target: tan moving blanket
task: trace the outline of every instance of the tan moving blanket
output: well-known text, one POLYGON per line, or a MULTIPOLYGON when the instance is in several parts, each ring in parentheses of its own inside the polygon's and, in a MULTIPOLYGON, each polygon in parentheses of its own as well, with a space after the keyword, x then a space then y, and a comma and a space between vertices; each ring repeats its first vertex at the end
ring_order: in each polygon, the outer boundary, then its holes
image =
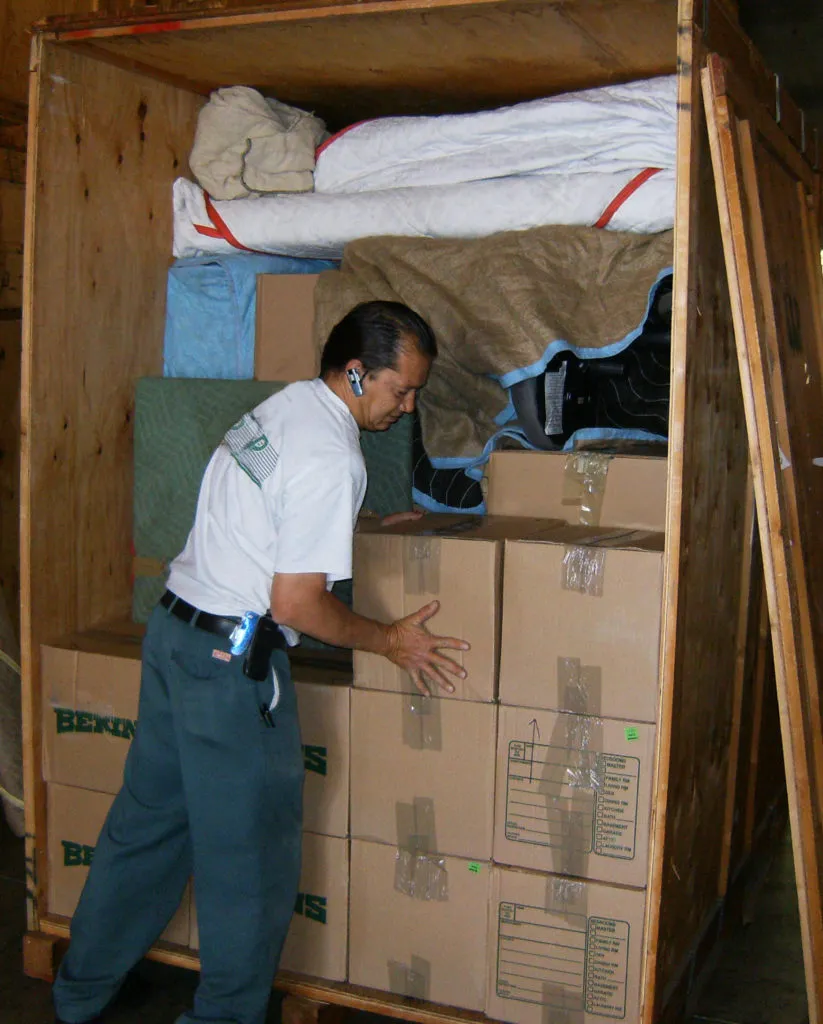
POLYGON ((321 274, 316 293, 315 340, 320 347, 333 326, 357 303, 373 299, 403 301, 422 315, 434 328, 440 353, 419 403, 426 451, 433 458, 476 458, 498 427, 494 420, 507 406, 508 394, 494 378, 543 361, 549 344, 563 342, 560 348, 597 349, 620 342, 644 320, 651 289, 661 272, 672 265, 673 231, 644 235, 570 226, 548 226, 521 232, 508 232, 473 240, 382 237, 360 240, 347 245, 340 270, 321 274))

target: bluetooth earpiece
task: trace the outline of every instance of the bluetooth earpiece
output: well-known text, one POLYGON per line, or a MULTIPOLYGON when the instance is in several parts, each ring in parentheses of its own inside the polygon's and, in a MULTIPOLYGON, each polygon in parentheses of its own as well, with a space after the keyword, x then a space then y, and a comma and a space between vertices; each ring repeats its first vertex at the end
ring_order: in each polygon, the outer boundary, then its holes
POLYGON ((351 368, 346 371, 346 375, 353 393, 357 398, 362 397, 363 393, 362 379, 359 371, 355 368, 351 368))

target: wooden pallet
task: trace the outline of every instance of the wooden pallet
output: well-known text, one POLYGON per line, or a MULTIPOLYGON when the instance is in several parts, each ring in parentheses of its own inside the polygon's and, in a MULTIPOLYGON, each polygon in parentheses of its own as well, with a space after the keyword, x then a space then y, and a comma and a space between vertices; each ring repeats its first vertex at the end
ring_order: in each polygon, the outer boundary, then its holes
MULTIPOLYGON (((332 1024, 340 1015, 329 1011, 352 1010, 377 1014, 419 1024, 495 1024, 492 1019, 481 1013, 445 1006, 386 992, 284 972, 280 972, 275 979, 275 988, 285 993, 283 1024, 308 1024, 315 1021, 332 1024)), ((40 931, 27 933, 24 937, 23 955, 25 974, 49 982, 53 982, 61 958, 68 946, 70 922, 67 918, 41 917, 40 931)), ((173 966, 198 971, 201 963, 197 953, 184 947, 160 943, 147 953, 147 958, 173 966)))

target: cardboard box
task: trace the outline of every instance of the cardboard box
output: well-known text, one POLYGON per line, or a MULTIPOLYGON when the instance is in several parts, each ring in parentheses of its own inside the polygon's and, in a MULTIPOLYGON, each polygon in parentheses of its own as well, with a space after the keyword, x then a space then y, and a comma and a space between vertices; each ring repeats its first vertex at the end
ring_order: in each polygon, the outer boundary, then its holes
MULTIPOLYGON (((349 893, 349 842, 345 839, 304 832, 303 839, 301 878, 294 913, 280 962, 280 969, 334 981, 345 981, 347 976, 349 893)), ((198 950, 200 944, 195 901, 192 900, 190 947, 198 950)))
POLYGON ((401 871, 394 847, 352 839, 349 983, 472 1010, 483 1010, 487 953, 490 864, 446 857, 426 865, 421 863, 415 873, 401 871), (424 878, 434 899, 407 895, 409 878, 424 878))
POLYGON ((319 370, 319 353, 316 349, 313 336, 314 322, 314 294, 319 274, 286 274, 282 275, 257 275, 256 317, 255 379, 290 382, 314 378, 319 370))
POLYGON ((117 793, 122 783, 124 763, 137 721, 141 665, 141 639, 139 635, 94 632, 69 638, 57 645, 41 647, 43 691, 42 714, 43 748, 43 773, 46 781, 112 794, 117 793))
POLYGON ((427 851, 486 860, 491 860, 497 705, 355 689, 352 700, 351 835, 406 848, 422 845, 427 851))
POLYGON ((583 1024, 600 1024, 607 1019, 638 1022, 645 895, 642 891, 496 867, 492 870, 492 899, 490 908, 489 981, 485 1011, 488 1018, 520 1024, 542 1024, 555 1019, 583 1024))
POLYGON ((544 452, 507 450, 492 453, 485 471, 486 507, 489 515, 517 515, 535 517, 560 518, 575 524, 604 525, 661 531, 665 530, 667 478, 667 458, 619 455, 611 456, 594 452, 544 452))
MULTIPOLYGON (((46 781, 114 794, 120 789, 127 752, 137 724, 142 629, 114 631, 95 631, 73 636, 55 646, 42 646, 44 769, 46 781)), ((348 835, 349 733, 350 674, 341 668, 298 664, 293 669, 301 726, 306 774, 304 789, 304 828, 342 837, 348 835)))
POLYGON ((350 721, 351 675, 344 672, 295 665, 291 668, 296 692, 303 747, 305 774, 303 797, 303 826, 306 831, 335 836, 346 837, 349 831, 350 721))
MULTIPOLYGON (((361 614, 386 622, 407 616, 437 598, 441 608, 427 625, 435 633, 467 640, 472 646, 470 651, 443 651, 466 669, 469 676, 464 680, 451 676, 456 691, 449 695, 437 687, 437 694, 472 701, 493 701, 496 696, 500 610, 500 573, 502 562, 502 543, 506 538, 527 536, 548 524, 536 520, 435 514, 387 528, 366 519, 354 540, 354 609, 361 614)), ((355 686, 388 691, 415 692, 410 676, 379 655, 354 651, 355 686)))
MULTIPOLYGON (((114 798, 108 794, 50 783, 47 788, 48 837, 47 844, 49 870, 48 875, 48 913, 68 917, 73 915, 88 874, 99 835, 114 798)), ((190 930, 190 887, 187 887, 180 907, 161 936, 162 940, 184 946, 188 946, 190 930)))
POLYGON ((649 722, 657 718, 663 571, 663 535, 580 526, 560 529, 547 531, 528 541, 506 542, 500 677, 500 700, 506 704, 649 722))
POLYGON ((303 833, 303 858, 299 891, 294 914, 280 962, 280 969, 334 981, 345 981, 347 977, 348 955, 349 871, 349 844, 348 839, 303 833))
POLYGON ((521 708, 500 707, 493 858, 496 863, 641 887, 647 883, 650 817, 655 734, 653 725, 521 708))

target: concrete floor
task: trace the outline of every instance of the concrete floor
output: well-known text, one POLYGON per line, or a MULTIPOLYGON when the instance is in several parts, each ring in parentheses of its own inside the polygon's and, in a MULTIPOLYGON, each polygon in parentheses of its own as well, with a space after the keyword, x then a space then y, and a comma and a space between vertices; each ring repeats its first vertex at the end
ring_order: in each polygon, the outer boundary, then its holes
MULTIPOLYGON (((806 1024, 807 1017, 797 905, 790 845, 787 837, 751 907, 751 923, 735 932, 719 954, 714 972, 698 998, 695 1015, 682 1024, 806 1024)), ((53 1024, 49 985, 23 976, 21 964, 21 937, 25 928, 23 844, 11 834, 0 812, 0 1024, 53 1024)), ((138 966, 138 993, 131 992, 131 1001, 112 1009, 105 1019, 114 1024, 172 1024, 179 1013, 189 1006, 198 975, 185 970, 147 962, 138 966)), ((267 1024, 280 1021, 278 997, 273 998, 267 1024)), ((370 1024, 380 1023, 381 1018, 370 1017, 370 1024)))

